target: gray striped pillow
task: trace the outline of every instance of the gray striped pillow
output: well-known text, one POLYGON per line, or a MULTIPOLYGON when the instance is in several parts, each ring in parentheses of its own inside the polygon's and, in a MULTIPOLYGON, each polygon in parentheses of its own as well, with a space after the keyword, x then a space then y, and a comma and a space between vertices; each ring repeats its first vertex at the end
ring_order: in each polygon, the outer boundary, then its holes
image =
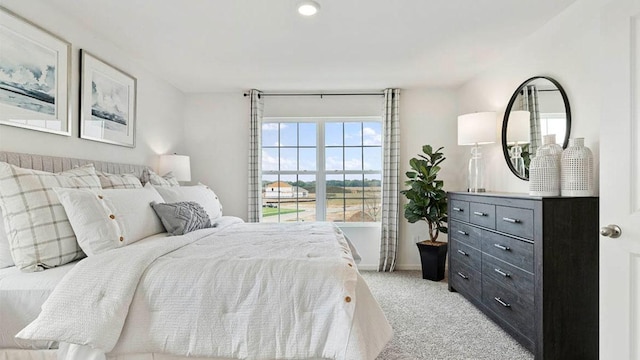
POLYGON ((100 180, 101 185, 103 189, 134 189, 143 187, 139 179, 133 174, 113 174, 97 171, 96 173, 100 180))
POLYGON ((20 168, 0 161, 0 204, 5 220, 6 230, 12 255, 17 267, 24 271, 31 272, 62 265, 85 256, 77 243, 76 238, 63 207, 52 188, 56 187, 86 189, 101 189, 100 181, 92 164, 87 165, 60 173, 54 173, 20 168))

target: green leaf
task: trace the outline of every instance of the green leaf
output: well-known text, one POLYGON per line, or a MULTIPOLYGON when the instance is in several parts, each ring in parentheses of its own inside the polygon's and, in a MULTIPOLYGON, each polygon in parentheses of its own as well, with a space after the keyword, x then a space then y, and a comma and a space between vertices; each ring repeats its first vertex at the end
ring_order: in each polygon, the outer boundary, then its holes
POLYGON ((437 179, 438 174, 442 169, 441 163, 446 159, 441 151, 443 146, 434 151, 432 145, 423 145, 422 150, 423 154, 419 154, 415 157, 409 160, 409 165, 413 171, 407 171, 405 174, 408 179, 404 184, 410 188, 399 192, 409 200, 404 207, 404 216, 411 224, 421 220, 425 221, 433 226, 439 232, 446 233, 447 229, 444 225, 447 221, 447 200, 443 181, 437 179))

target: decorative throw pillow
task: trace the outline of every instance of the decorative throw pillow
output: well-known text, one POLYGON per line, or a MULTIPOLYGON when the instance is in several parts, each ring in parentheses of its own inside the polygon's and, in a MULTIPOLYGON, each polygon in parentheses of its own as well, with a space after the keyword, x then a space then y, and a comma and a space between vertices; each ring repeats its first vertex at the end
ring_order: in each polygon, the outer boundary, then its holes
POLYGON ((145 184, 149 183, 155 186, 166 187, 176 187, 181 186, 175 177, 172 172, 170 172, 162 176, 158 175, 154 171, 147 168, 143 172, 142 178, 142 182, 145 184))
POLYGON ((52 188, 57 187, 84 189, 100 189, 100 183, 92 164, 87 165, 60 173, 53 173, 35 170, 25 169, 0 161, 0 206, 4 215, 6 229, 13 259, 17 267, 24 271, 31 272, 62 265, 85 256, 78 245, 72 228, 63 207, 52 188))
POLYGON ((129 189, 142 188, 143 186, 139 179, 135 175, 131 174, 113 174, 97 171, 97 174, 100 180, 103 189, 129 189))
POLYGON ((4 222, 2 212, 0 208, 0 268, 4 268, 9 267, 15 265, 11 256, 9 244, 7 234, 5 230, 4 222))
POLYGON ((93 190, 56 188, 55 191, 67 214, 80 246, 89 257, 103 252, 130 244, 152 235, 164 232, 163 225, 149 205, 153 202, 162 202, 162 198, 154 188, 93 190))
MULTIPOLYGON (((222 206, 215 192, 206 186, 201 184, 193 186, 167 187, 162 187, 154 186, 166 203, 170 203, 188 201, 194 201, 201 205, 206 211, 208 213, 212 223, 217 219, 222 216, 222 206)), ((148 187, 152 185, 144 185, 148 187)))
POLYGON ((207 213, 202 206, 195 202, 190 201, 186 202, 166 203, 150 203, 153 209, 160 218, 167 232, 173 235, 182 235, 197 230, 212 227, 211 221, 207 213))

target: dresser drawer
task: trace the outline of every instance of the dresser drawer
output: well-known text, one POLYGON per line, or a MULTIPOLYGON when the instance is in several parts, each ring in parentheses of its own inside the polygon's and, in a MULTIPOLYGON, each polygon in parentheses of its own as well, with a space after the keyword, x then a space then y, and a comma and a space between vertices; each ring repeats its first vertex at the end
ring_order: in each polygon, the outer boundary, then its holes
POLYGON ((532 302, 527 298, 518 293, 504 287, 488 278, 483 277, 482 286, 482 301, 484 305, 527 338, 534 339, 535 332, 534 319, 534 307, 532 302))
POLYGON ((488 231, 483 230, 482 235, 482 251, 512 265, 532 273, 534 272, 534 259, 533 244, 528 242, 505 236, 488 231))
POLYGON ((466 222, 469 222, 469 202, 465 201, 457 200, 452 199, 450 205, 449 203, 450 209, 449 214, 451 218, 466 222))
POLYGON ((481 249, 481 229, 467 224, 461 223, 457 221, 450 221, 449 237, 459 241, 473 247, 477 249, 481 249))
POLYGON ((483 252, 482 257, 482 274, 483 278, 487 278, 499 284, 513 292, 518 293, 532 304, 534 301, 534 275, 526 272, 487 254, 483 252))
POLYGON ((470 210, 469 218, 471 223, 491 229, 495 229, 496 224, 495 219, 495 206, 490 204, 478 203, 471 202, 469 206, 470 210))
POLYGON ((460 293, 468 295, 480 301, 481 297, 482 281, 480 272, 471 268, 463 263, 456 260, 457 259, 450 258, 450 276, 449 280, 453 288, 460 293))
POLYGON ((450 259, 452 259, 465 264, 475 270, 480 271, 481 269, 481 254, 480 250, 474 248, 452 239, 450 242, 450 259))
POLYGON ((526 209, 503 206, 496 206, 496 228, 498 231, 533 240, 534 236, 534 215, 532 209, 526 209))

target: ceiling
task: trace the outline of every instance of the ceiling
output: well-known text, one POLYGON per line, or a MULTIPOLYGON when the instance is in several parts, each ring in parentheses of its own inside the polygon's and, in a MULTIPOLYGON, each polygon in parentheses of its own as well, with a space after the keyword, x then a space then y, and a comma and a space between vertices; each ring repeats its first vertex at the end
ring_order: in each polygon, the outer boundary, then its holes
POLYGON ((350 90, 367 90, 387 88, 457 87, 500 58, 504 52, 532 33, 576 0, 317 0, 321 5, 321 11, 314 17, 304 18, 296 13, 297 0, 121 0, 99 1, 73 0, 48 0, 55 6, 104 38, 116 44, 157 75, 185 92, 214 92, 243 90, 253 88, 269 91, 350 90))

